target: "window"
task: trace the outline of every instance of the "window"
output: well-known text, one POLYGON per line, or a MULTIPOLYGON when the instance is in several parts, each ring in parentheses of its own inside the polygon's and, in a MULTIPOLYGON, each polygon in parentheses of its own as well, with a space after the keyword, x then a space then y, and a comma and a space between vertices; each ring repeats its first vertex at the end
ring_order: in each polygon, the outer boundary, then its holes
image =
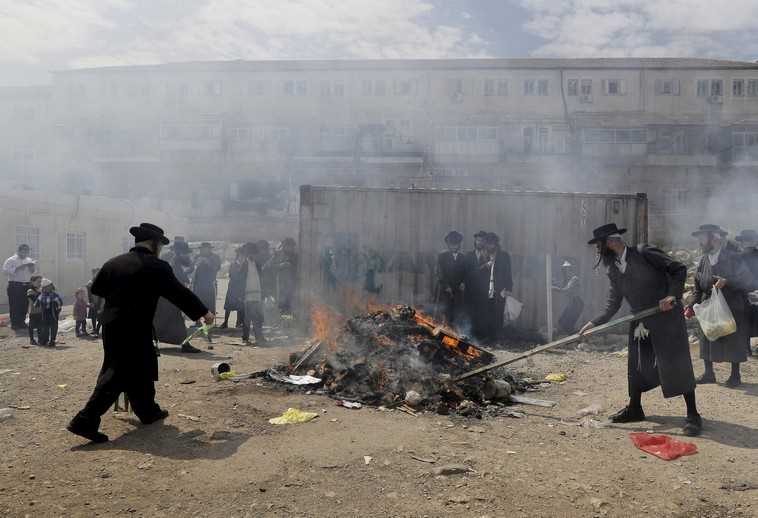
POLYGON ((16 248, 22 244, 27 244, 30 248, 30 256, 36 259, 40 259, 39 228, 31 226, 21 225, 16 227, 16 248))
POLYGON ((298 96, 305 96, 307 93, 307 82, 304 80, 297 80, 295 86, 295 91, 298 96))
POLYGON ((750 97, 758 97, 758 80, 748 80, 747 83, 747 96, 750 97))
POLYGON ((646 129, 640 128, 609 129, 607 128, 584 128, 583 133, 584 143, 591 144, 599 144, 603 143, 612 144, 643 144, 647 143, 647 134, 646 129))
POLYGON ((591 96, 592 92, 592 80, 590 79, 582 79, 581 82, 581 92, 582 96, 591 96))
POLYGON ((537 127, 537 138, 538 136, 537 144, 537 148, 538 152, 543 153, 549 152, 549 127, 537 127))
POLYGON ((363 80, 362 83, 362 94, 365 96, 369 96, 373 95, 373 82, 370 80, 363 80))
POLYGON ((732 81, 732 97, 744 97, 745 93, 745 80, 741 79, 736 79, 732 81))
POLYGON ((711 88, 710 95, 716 97, 723 96, 723 81, 719 79, 715 80, 711 80, 711 88))
POLYGON ((703 97, 708 95, 709 89, 709 81, 707 80, 698 80, 697 83, 697 96, 699 97, 703 97))
POLYGON ((524 95, 529 96, 534 96, 536 93, 536 81, 534 80, 525 80, 524 83, 524 95))
POLYGON ((737 131, 733 132, 733 144, 734 160, 758 161, 758 130, 754 129, 749 130, 737 131))
MULTIPOLYGON (((438 141, 452 142, 493 141, 497 139, 497 127, 491 126, 443 126, 437 128, 436 132, 438 141)), ((401 133, 407 132, 404 128, 404 122, 410 128, 410 121, 400 121, 401 133)))
POLYGON ((205 84, 205 91, 206 95, 211 96, 217 96, 221 95, 222 91, 222 83, 219 81, 206 81, 205 84))
POLYGON ((579 87, 579 80, 577 79, 569 79, 567 82, 567 95, 570 96, 576 96, 578 95, 579 87))
POLYGON ((86 233, 67 233, 66 246, 66 257, 69 259, 84 259, 86 256, 86 233))
POLYGON ((285 80, 283 83, 283 91, 285 95, 290 96, 305 96, 307 93, 307 81, 303 80, 285 80))
POLYGON ((524 153, 531 153, 533 148, 534 128, 530 127, 524 127, 523 130, 523 149, 524 153))
POLYGON ((338 97, 344 97, 345 91, 345 85, 343 81, 339 80, 338 81, 334 81, 332 87, 332 92, 333 96, 338 97))
POLYGON ((719 79, 705 79, 697 81, 697 96, 701 97, 705 97, 709 96, 714 97, 718 97, 723 96, 724 89, 723 88, 723 80, 719 79))
POLYGON ((604 81, 605 86, 604 89, 604 93, 607 95, 625 95, 625 84, 624 80, 618 79, 609 79, 604 81))
POLYGON ((547 96, 548 94, 548 81, 546 80, 538 80, 537 85, 537 92, 539 96, 547 96))
POLYGON ((679 80, 673 79, 657 79, 655 82, 655 91, 656 95, 680 95, 680 85, 679 80))
POLYGON ((329 81, 321 81, 320 84, 320 94, 322 97, 327 96, 331 96, 332 92, 331 86, 331 82, 329 81))
POLYGON ((507 80, 503 79, 485 79, 484 88, 484 96, 508 96, 508 84, 507 80))

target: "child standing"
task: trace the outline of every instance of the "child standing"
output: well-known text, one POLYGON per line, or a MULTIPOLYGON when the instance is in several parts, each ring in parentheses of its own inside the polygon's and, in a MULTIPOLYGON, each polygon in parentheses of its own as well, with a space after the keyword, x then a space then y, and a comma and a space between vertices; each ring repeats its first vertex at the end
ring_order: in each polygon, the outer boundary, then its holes
POLYGON ((58 327, 58 320, 62 307, 62 298, 56 293, 54 284, 49 279, 43 278, 41 282, 41 293, 34 304, 39 308, 41 315, 41 324, 39 334, 39 345, 44 346, 54 347, 57 335, 58 327))
POLYGON ((34 338, 34 331, 37 330, 37 335, 39 338, 41 322, 41 312, 39 307, 35 304, 41 292, 41 286, 42 276, 33 274, 30 280, 31 287, 27 290, 27 294, 29 319, 28 330, 30 342, 31 345, 38 345, 38 341, 34 338))
POLYGON ((75 299, 73 309, 73 315, 76 322, 76 327, 75 331, 77 337, 89 336, 86 329, 86 324, 87 312, 89 305, 87 287, 79 287, 75 293, 75 299))

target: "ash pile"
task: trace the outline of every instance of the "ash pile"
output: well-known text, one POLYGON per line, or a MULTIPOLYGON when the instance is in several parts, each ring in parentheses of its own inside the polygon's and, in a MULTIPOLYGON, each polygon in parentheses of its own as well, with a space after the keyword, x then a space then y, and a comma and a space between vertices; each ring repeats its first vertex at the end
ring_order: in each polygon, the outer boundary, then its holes
POLYGON ((321 379, 323 392, 335 398, 379 406, 432 411, 442 414, 457 414, 472 417, 481 417, 482 413, 497 414, 497 408, 508 404, 513 390, 524 390, 525 384, 506 374, 473 377, 456 383, 455 378, 475 368, 487 365, 495 360, 491 353, 470 343, 437 325, 432 320, 408 306, 396 306, 390 309, 355 316, 347 320, 333 337, 319 342, 304 353, 292 355, 289 366, 285 370, 290 373, 305 373, 321 379))

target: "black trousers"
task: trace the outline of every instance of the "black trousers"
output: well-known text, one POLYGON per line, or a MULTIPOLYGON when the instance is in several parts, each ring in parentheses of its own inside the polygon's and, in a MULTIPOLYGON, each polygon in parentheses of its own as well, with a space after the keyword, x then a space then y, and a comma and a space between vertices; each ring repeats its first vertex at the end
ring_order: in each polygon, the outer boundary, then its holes
POLYGON ((116 401, 120 393, 126 393, 131 407, 137 417, 144 422, 155 416, 161 409, 155 401, 155 392, 154 381, 147 379, 134 379, 128 374, 119 374, 113 367, 103 365, 98 377, 94 391, 83 409, 75 416, 74 421, 89 429, 95 430, 99 428, 101 418, 116 401))
POLYGON ((243 316, 244 320, 242 332, 242 339, 246 342, 249 338, 251 324, 253 329, 254 335, 257 340, 263 339, 263 324, 264 320, 263 307, 263 302, 245 302, 245 308, 243 316))
POLYGON ((57 337, 58 327, 58 319, 48 320, 42 319, 38 332, 40 345, 54 345, 57 337))
POLYGON ((10 281, 7 286, 7 293, 11 326, 14 330, 24 328, 28 304, 26 295, 31 283, 18 282, 10 281))

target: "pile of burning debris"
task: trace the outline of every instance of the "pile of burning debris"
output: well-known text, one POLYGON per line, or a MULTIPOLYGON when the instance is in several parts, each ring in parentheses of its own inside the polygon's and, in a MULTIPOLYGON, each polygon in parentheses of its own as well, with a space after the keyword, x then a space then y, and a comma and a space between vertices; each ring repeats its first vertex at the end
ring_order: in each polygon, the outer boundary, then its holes
POLYGON ((288 366, 278 369, 274 376, 305 373, 321 380, 323 392, 335 398, 392 408, 398 407, 407 411, 426 409, 443 414, 455 413, 468 416, 481 416, 482 407, 490 407, 489 413, 494 413, 491 407, 507 404, 514 390, 524 390, 524 384, 507 375, 474 377, 455 383, 457 377, 473 369, 490 363, 495 359, 491 353, 468 342, 436 324, 432 320, 408 306, 396 306, 355 316, 341 323, 326 323, 323 307, 313 319, 317 334, 321 335, 304 353, 292 355, 288 366))

